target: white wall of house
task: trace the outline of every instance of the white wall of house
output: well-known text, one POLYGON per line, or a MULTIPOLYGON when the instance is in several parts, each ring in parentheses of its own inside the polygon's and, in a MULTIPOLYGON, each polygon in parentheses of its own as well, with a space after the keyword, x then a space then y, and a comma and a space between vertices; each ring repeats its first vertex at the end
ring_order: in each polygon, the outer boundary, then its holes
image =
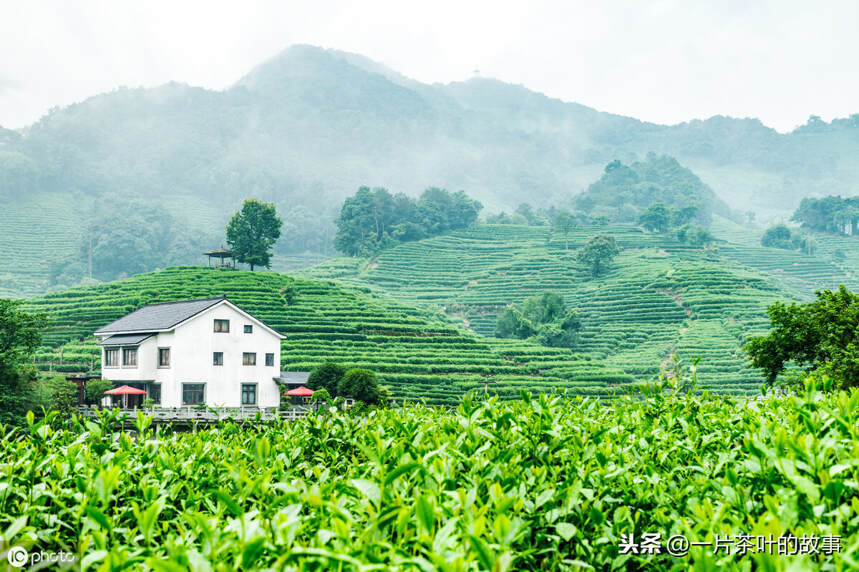
POLYGON ((138 348, 137 367, 122 366, 122 350, 119 367, 105 367, 104 353, 106 348, 102 348, 102 377, 116 382, 149 381, 160 384, 162 407, 183 407, 183 384, 204 384, 204 401, 209 406, 242 407, 242 384, 256 384, 256 407, 278 407, 280 399, 279 389, 274 379, 280 374, 280 338, 255 319, 250 318, 227 304, 219 304, 204 311, 178 326, 172 331, 159 333, 141 342, 138 348), (158 367, 158 348, 170 348, 170 366, 158 367), (215 319, 229 321, 229 332, 214 332, 215 319), (256 353, 256 365, 243 365, 243 353, 256 353), (213 365, 214 352, 223 352, 223 365, 213 365), (273 365, 266 366, 266 354, 273 354, 273 365), (244 333, 245 325, 252 326, 252 333, 244 333))

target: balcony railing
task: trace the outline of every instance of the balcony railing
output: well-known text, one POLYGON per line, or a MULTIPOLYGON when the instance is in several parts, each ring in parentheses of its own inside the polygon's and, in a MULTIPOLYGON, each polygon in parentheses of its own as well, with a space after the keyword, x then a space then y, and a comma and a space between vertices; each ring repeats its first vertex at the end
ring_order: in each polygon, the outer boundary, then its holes
POLYGON ((205 422, 210 423, 231 420, 253 420, 270 421, 276 418, 291 420, 301 418, 308 414, 314 408, 303 406, 295 406, 283 408, 235 407, 212 407, 200 408, 193 406, 171 408, 153 407, 127 408, 114 408, 80 407, 79 410, 82 415, 88 417, 96 417, 99 409, 109 409, 120 414, 124 414, 133 419, 140 412, 151 417, 157 422, 205 422))

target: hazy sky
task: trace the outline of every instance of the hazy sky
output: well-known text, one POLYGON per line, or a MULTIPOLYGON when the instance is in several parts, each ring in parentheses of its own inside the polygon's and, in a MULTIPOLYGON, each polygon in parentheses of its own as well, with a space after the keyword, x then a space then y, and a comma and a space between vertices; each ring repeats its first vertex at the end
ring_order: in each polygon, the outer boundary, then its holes
POLYGON ((294 43, 306 43, 360 53, 422 82, 445 82, 467 79, 477 67, 482 75, 517 83, 558 98, 658 123, 672 123, 719 114, 758 118, 781 131, 790 130, 814 113, 827 120, 859 112, 859 1, 728 0, 596 1, 517 2, 456 0, 413 2, 407 0, 346 2, 337 0, 220 2, 216 0, 78 1, 0 0, 0 125, 17 129, 34 121, 52 106, 65 105, 119 86, 150 86, 173 80, 220 90, 232 83, 258 63, 294 43))

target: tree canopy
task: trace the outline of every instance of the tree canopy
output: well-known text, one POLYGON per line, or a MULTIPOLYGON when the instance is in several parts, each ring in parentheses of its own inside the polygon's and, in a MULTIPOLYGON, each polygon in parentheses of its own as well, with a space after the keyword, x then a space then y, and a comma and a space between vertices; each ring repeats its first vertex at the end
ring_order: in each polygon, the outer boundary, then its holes
POLYGON ((802 227, 821 232, 836 233, 852 235, 859 234, 859 197, 852 197, 844 198, 830 195, 822 198, 804 198, 793 215, 791 220, 801 223, 802 227))
POLYGON ((567 309, 564 300, 559 294, 552 292, 546 292, 526 299, 521 306, 511 305, 502 312, 496 324, 495 337, 510 338, 533 339, 544 346, 573 348, 578 340, 578 333, 581 327, 581 323, 575 311, 567 309))
POLYGON ((452 192, 434 187, 426 189, 416 200, 401 193, 393 195, 385 188, 371 189, 365 186, 344 201, 337 223, 334 245, 339 251, 352 256, 368 256, 401 242, 411 241, 437 235, 451 230, 462 229, 474 224, 482 207, 481 203, 470 198, 462 191, 452 192))
POLYGON ((271 248, 280 236, 281 232, 282 221, 277 215, 275 205, 254 199, 246 199, 243 204, 242 209, 233 216, 226 229, 226 238, 229 245, 237 262, 249 264, 252 272, 256 266, 271 267, 271 248))
POLYGON ((816 292, 816 300, 803 304, 776 302, 766 310, 773 328, 767 335, 754 337, 747 342, 745 349, 752 360, 753 366, 762 369, 767 380, 771 385, 790 363, 805 367, 806 371, 830 377, 840 387, 859 387, 859 297, 842 285, 837 291, 824 290, 816 292))
POLYGON ((612 260, 619 252, 615 239, 612 235, 605 234, 601 234, 593 237, 580 249, 577 255, 578 261, 588 266, 591 272, 592 276, 597 277, 607 270, 612 260))
POLYGON ((816 243, 811 237, 801 233, 793 231, 784 224, 778 224, 768 228, 764 233, 760 241, 762 246, 776 248, 791 250, 799 250, 812 255, 816 249, 816 243))
POLYGON ((729 217, 733 216, 729 208, 718 198, 713 190, 699 179, 693 172, 683 166, 673 157, 648 153, 645 160, 627 165, 619 160, 614 160, 605 167, 602 177, 590 185, 586 191, 576 197, 576 207, 591 216, 606 216, 614 222, 631 222, 644 217, 642 224, 660 232, 665 232, 670 225, 679 226, 693 222, 705 227, 710 225, 713 211, 729 217), (672 211, 677 218, 671 221, 671 213, 665 211, 672 211), (657 210, 649 210, 653 205, 658 205, 657 210))
POLYGON ((36 379, 36 371, 30 362, 33 354, 41 342, 41 330, 46 323, 43 315, 24 312, 19 309, 20 302, 11 300, 0 299, 0 423, 20 423, 33 401, 33 392, 36 379))

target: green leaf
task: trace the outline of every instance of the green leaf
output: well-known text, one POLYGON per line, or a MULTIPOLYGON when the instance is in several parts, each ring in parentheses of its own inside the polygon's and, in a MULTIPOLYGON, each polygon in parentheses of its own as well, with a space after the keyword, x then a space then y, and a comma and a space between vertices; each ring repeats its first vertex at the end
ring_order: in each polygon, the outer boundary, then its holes
POLYGON ((220 490, 214 490, 212 493, 215 498, 228 509, 230 513, 237 517, 241 517, 244 513, 240 506, 225 492, 220 490))
POLYGON ((576 527, 569 523, 564 522, 558 523, 555 527, 556 531, 565 541, 569 541, 576 533, 576 527))
POLYGON ((112 527, 108 518, 104 513, 93 507, 86 506, 85 510, 86 514, 103 528, 109 531, 113 528, 112 527))
POLYGON ((266 540, 265 537, 257 537, 246 544, 242 552, 241 563, 241 569, 248 570, 257 568, 257 559, 264 549, 266 540))
POLYGON ((381 500, 381 493, 379 485, 372 481, 364 479, 351 479, 351 484, 378 506, 381 500))
POLYGON ((3 539, 5 539, 6 543, 11 544, 13 539, 18 533, 22 529, 26 526, 27 519, 28 519, 27 515, 22 515, 15 519, 7 528, 3 535, 3 539))
POLYGON ((419 462, 409 462, 399 466, 387 474, 384 481, 385 486, 389 485, 400 476, 406 473, 409 473, 417 469, 423 470, 423 465, 419 462))
POLYGON ((478 561, 484 569, 489 570, 493 569, 495 561, 495 557, 490 548, 485 545, 486 544, 474 535, 469 535, 470 543, 477 557, 478 561))
POLYGON ((433 532, 435 520, 434 511, 432 505, 422 494, 418 499, 416 505, 416 511, 418 519, 426 531, 430 534, 433 532))

